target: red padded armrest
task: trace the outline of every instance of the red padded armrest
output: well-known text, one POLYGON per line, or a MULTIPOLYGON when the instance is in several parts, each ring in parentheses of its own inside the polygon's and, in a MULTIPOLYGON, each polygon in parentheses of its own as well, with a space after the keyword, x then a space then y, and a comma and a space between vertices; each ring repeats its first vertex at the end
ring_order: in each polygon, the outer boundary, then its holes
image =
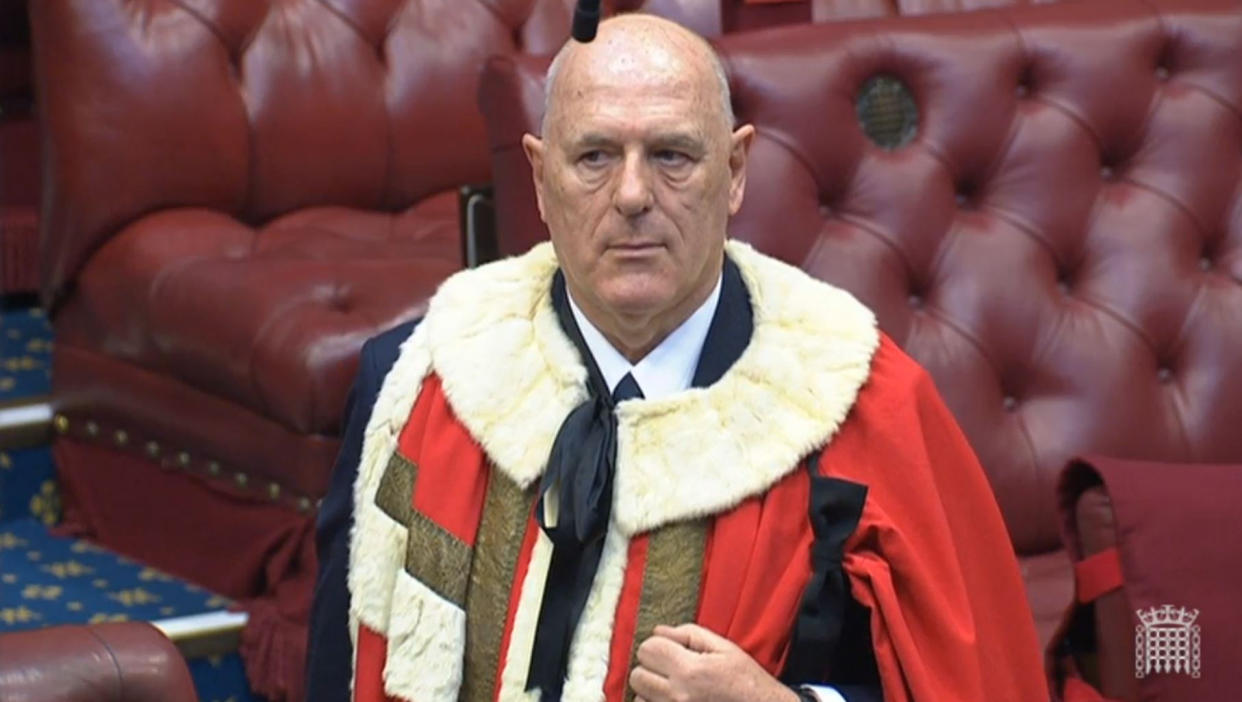
POLYGON ((124 622, 85 626, 65 626, 0 635, 0 699, 10 702, 196 702, 197 698, 188 669, 178 650, 161 632, 146 622, 124 622))

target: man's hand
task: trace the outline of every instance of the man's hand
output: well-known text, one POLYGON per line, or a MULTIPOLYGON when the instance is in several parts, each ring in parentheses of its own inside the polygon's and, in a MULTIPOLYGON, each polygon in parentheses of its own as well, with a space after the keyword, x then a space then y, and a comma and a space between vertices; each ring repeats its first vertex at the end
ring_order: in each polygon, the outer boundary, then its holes
POLYGON ((750 656, 731 641, 697 625, 685 624, 677 627, 657 626, 652 636, 642 643, 637 652, 638 664, 630 676, 630 683, 639 699, 646 702, 697 702, 701 701, 774 702, 797 702, 797 695, 769 674, 750 656))

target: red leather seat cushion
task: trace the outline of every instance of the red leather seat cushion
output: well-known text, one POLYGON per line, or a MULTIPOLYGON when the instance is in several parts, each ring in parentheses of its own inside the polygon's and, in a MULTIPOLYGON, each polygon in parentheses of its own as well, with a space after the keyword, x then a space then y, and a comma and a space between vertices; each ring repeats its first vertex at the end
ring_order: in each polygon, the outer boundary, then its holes
POLYGON ((174 377, 196 388, 234 400, 303 433, 333 433, 356 362, 356 350, 366 337, 417 315, 442 278, 459 268, 457 205, 454 193, 445 193, 397 215, 327 207, 302 209, 255 229, 225 214, 201 209, 166 210, 137 220, 106 243, 84 268, 77 302, 64 311, 80 324, 59 323, 67 343, 99 351, 174 377))

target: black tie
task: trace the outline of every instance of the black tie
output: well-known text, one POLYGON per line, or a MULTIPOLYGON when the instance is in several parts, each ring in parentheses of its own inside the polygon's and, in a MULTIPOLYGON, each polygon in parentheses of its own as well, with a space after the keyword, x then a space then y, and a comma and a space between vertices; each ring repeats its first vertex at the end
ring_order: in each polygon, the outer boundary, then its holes
POLYGON ((618 383, 612 393, 614 405, 626 400, 644 397, 640 387, 634 378, 631 373, 627 373, 618 383))
POLYGON ((607 399, 594 394, 567 416, 554 442, 547 470, 542 478, 536 512, 540 525, 554 545, 540 610, 527 684, 527 690, 540 689, 542 702, 554 702, 560 699, 573 635, 586 603, 602 553, 603 543, 611 510, 612 484, 615 470, 617 421, 614 412, 616 403, 644 396, 633 376, 627 372, 607 399), (545 502, 552 491, 557 509, 555 524, 550 525, 545 514, 545 502))

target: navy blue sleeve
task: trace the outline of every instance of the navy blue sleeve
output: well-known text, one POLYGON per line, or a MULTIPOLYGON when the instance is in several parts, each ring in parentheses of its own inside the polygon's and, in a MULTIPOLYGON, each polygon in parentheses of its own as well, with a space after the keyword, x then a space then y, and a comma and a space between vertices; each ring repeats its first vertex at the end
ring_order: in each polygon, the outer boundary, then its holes
POLYGON ((347 400, 343 436, 328 492, 320 505, 316 526, 316 539, 319 567, 308 632, 306 678, 306 702, 348 702, 353 653, 348 628, 349 595, 346 578, 349 556, 349 534, 353 519, 353 488, 358 469, 364 433, 384 378, 397 359, 401 343, 411 335, 417 321, 401 325, 367 341, 362 348, 358 371, 347 400))
POLYGON ((836 688, 839 693, 845 698, 847 702, 883 702, 883 692, 878 684, 870 685, 844 685, 836 688))

